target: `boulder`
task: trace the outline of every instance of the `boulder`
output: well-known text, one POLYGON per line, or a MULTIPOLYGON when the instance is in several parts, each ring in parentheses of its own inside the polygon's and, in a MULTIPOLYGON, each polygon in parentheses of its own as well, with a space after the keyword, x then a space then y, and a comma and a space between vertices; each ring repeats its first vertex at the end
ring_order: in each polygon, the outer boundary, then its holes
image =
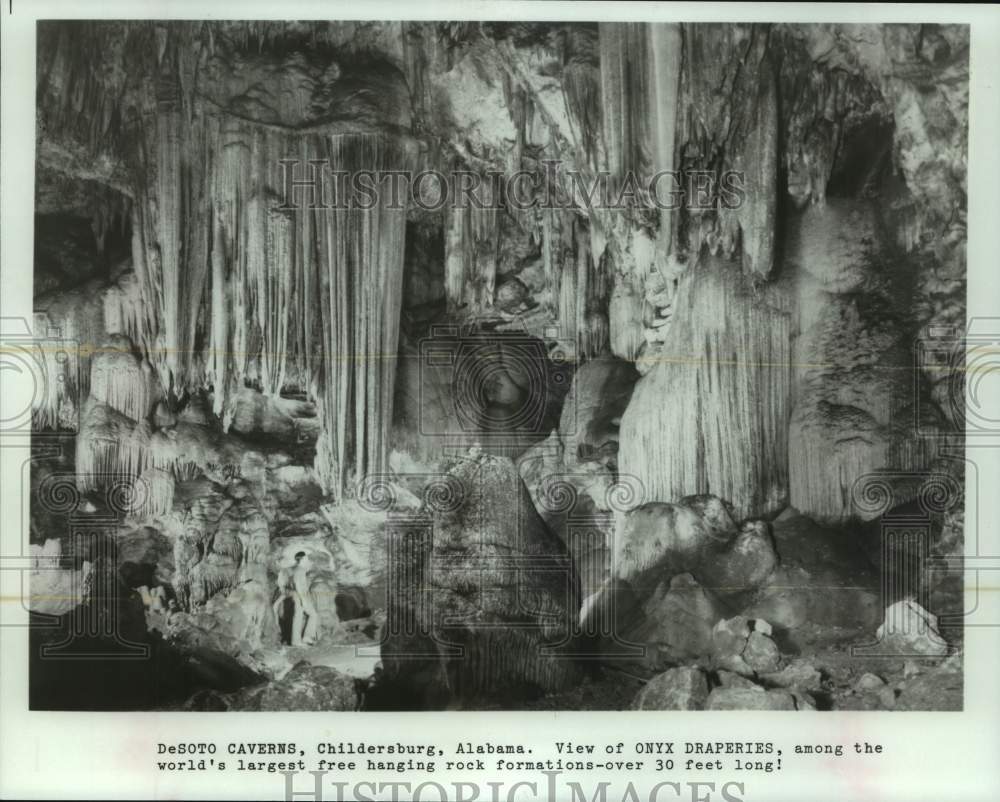
POLYGON ((762 585, 777 567, 779 559, 766 523, 762 521, 750 521, 743 525, 738 535, 718 555, 705 555, 697 569, 697 575, 704 584, 721 594, 732 594, 755 589, 762 585))
POLYGON ((652 591, 663 578, 688 571, 704 586, 717 596, 729 600, 748 597, 773 574, 779 561, 767 524, 762 521, 749 521, 738 527, 731 517, 728 505, 714 495, 689 496, 673 504, 655 502, 641 505, 625 515, 616 532, 617 559, 615 569, 619 578, 627 578, 640 590, 645 587, 652 591))
POLYGON ((735 617, 718 621, 712 632, 712 654, 713 664, 744 676, 753 673, 749 666, 742 660, 742 654, 747 644, 751 629, 749 620, 743 617, 735 617))
POLYGON ((750 689, 760 689, 761 686, 749 679, 739 674, 725 670, 718 670, 716 673, 720 687, 725 688, 750 689))
POLYGON ((877 630, 876 635, 880 648, 892 654, 902 656, 940 656, 948 653, 948 645, 937 630, 937 618, 914 601, 907 599, 891 605, 886 611, 884 623, 877 630))
POLYGON ((879 690, 885 687, 887 683, 879 677, 871 673, 864 673, 857 681, 854 686, 856 691, 864 692, 865 691, 879 690))
POLYGON ((713 629, 711 656, 713 666, 745 676, 752 676, 778 671, 781 659, 779 649, 770 637, 771 629, 766 621, 738 616, 727 620, 720 620, 713 629))
POLYGON ((817 524, 796 512, 790 512, 772 523, 772 531, 777 552, 781 555, 781 562, 757 591, 743 613, 746 617, 766 619, 774 628, 774 639, 785 652, 811 651, 820 646, 864 642, 871 639, 871 632, 879 623, 882 611, 879 577, 857 544, 851 542, 849 534, 817 524))
POLYGON ((792 661, 779 671, 761 674, 760 680, 767 685, 787 688, 795 688, 807 691, 819 690, 822 686, 822 675, 809 659, 798 659, 792 661))
POLYGON ((282 678, 254 688, 243 690, 229 699, 229 710, 290 712, 299 711, 355 711, 358 707, 359 701, 356 680, 329 667, 312 665, 304 661, 296 665, 282 678))
POLYGON ((712 550, 717 551, 728 545, 738 533, 737 527, 723 501, 713 496, 688 496, 675 503, 654 502, 641 505, 627 514, 617 533, 616 554, 616 572, 619 577, 629 579, 649 570, 671 574, 690 571, 700 566, 702 554, 712 550))
POLYGON ((669 670, 656 676, 647 683, 635 698, 632 707, 638 710, 699 710, 703 708, 708 696, 708 688, 705 676, 699 669, 692 667, 681 667, 669 670))
POLYGON ((684 573, 662 582, 636 615, 626 621, 621 631, 627 641, 643 644, 646 648, 647 662, 658 668, 665 661, 673 663, 700 658, 710 651, 713 638, 713 627, 724 615, 724 609, 718 600, 698 583, 691 574, 684 573))
POLYGON ((777 671, 780 661, 780 653, 776 644, 768 637, 760 632, 755 631, 750 633, 746 646, 742 654, 743 659, 755 673, 760 674, 777 671))
POLYGON ((897 710, 950 711, 964 710, 964 674, 961 654, 955 654, 938 665, 904 680, 899 686, 895 706, 897 710))
POLYGON ((796 701, 792 694, 784 691, 774 690, 768 691, 762 688, 724 688, 718 687, 709 694, 705 708, 707 710, 797 710, 796 701))

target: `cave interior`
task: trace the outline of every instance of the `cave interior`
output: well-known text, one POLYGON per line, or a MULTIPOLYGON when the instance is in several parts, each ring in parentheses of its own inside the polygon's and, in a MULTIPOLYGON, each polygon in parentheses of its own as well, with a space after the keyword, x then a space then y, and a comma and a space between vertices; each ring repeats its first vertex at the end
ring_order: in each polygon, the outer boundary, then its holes
POLYGON ((965 328, 968 29, 963 26, 800 24, 42 21, 38 27, 33 317, 40 386, 33 411, 30 534, 33 561, 31 701, 33 708, 215 710, 560 709, 946 709, 961 705, 962 573, 913 571, 919 560, 963 554, 962 372, 952 362, 921 363, 923 353, 946 354, 965 328), (316 202, 308 166, 350 173, 373 171, 522 178, 518 194, 480 207, 387 200, 341 208, 316 202), (671 209, 625 190, 660 173, 741 177, 740 203, 729 203, 719 183, 681 182, 671 209), (616 204, 587 204, 571 177, 606 178, 616 204))

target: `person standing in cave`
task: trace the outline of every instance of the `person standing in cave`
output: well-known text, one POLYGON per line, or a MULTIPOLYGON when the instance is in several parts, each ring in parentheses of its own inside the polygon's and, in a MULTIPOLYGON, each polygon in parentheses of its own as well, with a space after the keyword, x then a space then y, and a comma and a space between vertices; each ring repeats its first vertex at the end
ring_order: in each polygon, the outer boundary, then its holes
POLYGON ((290 572, 284 568, 279 572, 278 585, 280 595, 274 603, 274 610, 280 621, 284 602, 290 596, 294 605, 294 610, 290 636, 291 646, 303 646, 314 645, 318 637, 319 616, 313 598, 308 572, 312 564, 305 551, 295 553, 293 565, 290 572))

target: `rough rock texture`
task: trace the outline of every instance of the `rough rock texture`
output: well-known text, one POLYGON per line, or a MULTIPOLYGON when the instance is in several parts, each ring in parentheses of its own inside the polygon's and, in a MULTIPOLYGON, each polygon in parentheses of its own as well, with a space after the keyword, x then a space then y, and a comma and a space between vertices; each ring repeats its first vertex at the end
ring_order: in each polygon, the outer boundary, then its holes
POLYGON ((226 700, 226 709, 234 711, 355 711, 359 702, 355 679, 326 666, 318 666, 300 662, 279 680, 268 683, 262 687, 246 689, 226 700))
POLYGON ((707 700, 705 710, 798 710, 795 698, 789 693, 782 691, 767 691, 762 688, 717 688, 711 692, 707 700))
POLYGON ((573 469, 585 463, 597 461, 603 464, 616 464, 621 417, 628 405, 635 383, 639 377, 632 364, 608 356, 586 362, 575 374, 560 417, 559 436, 565 450, 567 467, 573 469))
POLYGON ((955 655, 931 670, 922 672, 904 681, 899 685, 895 708, 899 710, 963 710, 964 675, 961 655, 955 655))
POLYGON ((781 656, 778 647, 771 638, 772 630, 769 624, 762 619, 747 619, 741 615, 730 619, 719 620, 712 631, 711 654, 713 666, 741 675, 750 677, 776 672, 781 664, 781 656))
POLYGON ((615 568, 618 576, 643 586, 655 587, 660 578, 688 572, 715 595, 723 597, 743 596, 756 590, 771 576, 780 561, 766 523, 754 520, 738 528, 732 518, 729 507, 718 497, 705 495, 687 497, 674 504, 651 503, 640 506, 620 518, 616 533, 616 555, 615 568))
POLYGON ((61 565, 62 550, 60 541, 56 539, 48 539, 43 546, 30 544, 32 569, 28 577, 27 607, 31 612, 55 616, 63 615, 81 604, 85 598, 85 591, 92 568, 89 562, 83 562, 79 569, 67 569, 61 565))
POLYGON ((918 413, 912 352, 913 324, 907 317, 909 293, 905 264, 880 240, 873 202, 830 199, 822 208, 812 207, 791 222, 792 242, 787 259, 798 268, 799 336, 795 345, 798 370, 795 407, 789 429, 790 502, 803 513, 828 521, 870 517, 866 506, 857 502, 857 484, 870 473, 891 468, 902 473, 929 465, 935 444, 915 429, 919 414, 925 429, 942 415, 930 402, 918 413))
POLYGON ((736 527, 724 502, 719 498, 707 495, 686 497, 675 504, 649 503, 629 512, 617 534, 616 551, 616 571, 621 578, 628 578, 668 563, 674 574, 685 571, 700 561, 701 555, 713 546, 720 549, 736 535, 736 527))
POLYGON ((850 534, 821 527, 805 517, 791 511, 774 522, 772 528, 777 551, 781 554, 781 564, 763 585, 744 612, 746 616, 763 618, 773 625, 776 642, 797 649, 809 649, 820 642, 868 641, 883 616, 878 577, 859 545, 851 543, 850 534))
POLYGON ((633 701, 633 708, 640 710, 699 710, 703 708, 708 697, 708 688, 705 676, 698 668, 683 667, 669 670, 651 679, 643 688, 633 701))
POLYGON ((453 495, 432 501, 424 510, 430 515, 426 525, 415 524, 395 543, 400 584, 398 595, 391 599, 383 655, 386 673, 403 682, 416 675, 413 660, 405 660, 406 654, 435 655, 432 665, 454 702, 474 705, 476 700, 498 692, 516 698, 519 694, 562 689, 574 680, 573 664, 558 655, 568 649, 580 602, 576 579, 566 549, 538 516, 512 462, 500 457, 472 455, 457 462, 447 475, 453 486, 453 495))
POLYGON ((629 363, 606 356, 585 363, 574 375, 562 407, 559 425, 548 437, 524 453, 517 461, 519 473, 527 486, 537 509, 551 530, 562 539, 572 555, 581 584, 582 598, 587 599, 597 592, 609 578, 614 534, 614 514, 636 490, 635 483, 617 473, 618 434, 620 417, 628 403, 637 374, 629 363))
POLYGON ((948 644, 937 630, 937 618, 912 600, 904 600, 891 605, 885 612, 885 619, 876 632, 876 637, 880 645, 887 653, 903 656, 939 656, 948 653, 948 644))
POLYGON ((822 688, 822 675, 810 659, 798 659, 790 662, 779 671, 761 674, 760 679, 763 684, 784 688, 793 688, 803 691, 815 691, 822 688))
MULTIPOLYGON (((711 651, 713 628, 720 619, 725 617, 725 608, 712 593, 703 589, 690 574, 679 574, 668 582, 663 581, 637 612, 623 610, 619 619, 618 631, 625 641, 642 644, 645 648, 645 663, 653 667, 702 657, 711 651)), ((618 603, 622 605, 623 599, 619 595, 618 603)))
POLYGON ((697 572, 700 579, 717 593, 726 595, 737 594, 759 588, 772 575, 779 563, 779 557, 775 549, 768 525, 760 520, 745 523, 737 536, 718 554, 704 558, 697 572))

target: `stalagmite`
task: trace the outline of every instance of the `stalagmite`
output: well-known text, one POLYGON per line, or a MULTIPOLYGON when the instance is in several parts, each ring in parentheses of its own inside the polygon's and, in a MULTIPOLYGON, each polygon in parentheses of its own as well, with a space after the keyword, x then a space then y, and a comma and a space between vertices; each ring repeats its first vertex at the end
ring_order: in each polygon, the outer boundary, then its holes
POLYGON ((676 303, 679 310, 659 360, 638 384, 621 423, 620 471, 638 477, 645 486, 647 500, 670 502, 691 494, 712 493, 732 503, 739 518, 778 509, 787 494, 787 424, 790 388, 789 315, 780 289, 769 287, 754 291, 731 265, 712 258, 703 258, 703 264, 683 278, 676 303))

